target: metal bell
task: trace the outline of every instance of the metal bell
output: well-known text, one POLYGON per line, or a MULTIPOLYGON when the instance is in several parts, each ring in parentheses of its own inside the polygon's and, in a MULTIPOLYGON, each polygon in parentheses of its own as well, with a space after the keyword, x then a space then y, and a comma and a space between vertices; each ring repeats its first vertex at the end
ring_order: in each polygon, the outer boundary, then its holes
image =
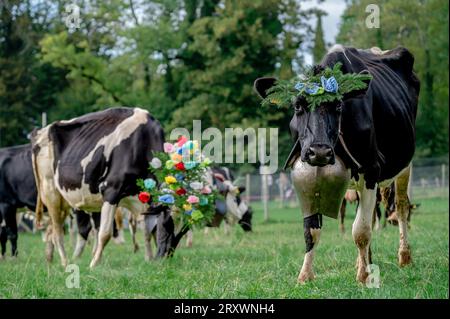
POLYGON ((335 164, 321 167, 316 166, 312 166, 298 158, 292 167, 291 177, 300 202, 304 218, 319 213, 332 218, 337 218, 346 191, 350 180, 350 170, 346 168, 340 157, 335 156, 335 164))

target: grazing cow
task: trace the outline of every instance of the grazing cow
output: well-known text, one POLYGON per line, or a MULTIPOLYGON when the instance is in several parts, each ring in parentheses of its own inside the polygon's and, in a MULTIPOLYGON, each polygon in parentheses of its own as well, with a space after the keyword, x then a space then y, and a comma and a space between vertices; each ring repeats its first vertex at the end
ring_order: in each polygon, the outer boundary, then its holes
MULTIPOLYGON (((385 209, 385 217, 383 227, 386 226, 386 221, 393 225, 398 225, 398 218, 396 210, 395 201, 395 185, 391 184, 390 186, 385 188, 381 189, 381 200, 385 209)), ((408 205, 407 220, 409 226, 410 221, 413 210, 420 206, 420 204, 412 204, 407 196, 408 205)))
MULTIPOLYGON (((210 186, 216 189, 224 196, 225 200, 216 200, 216 212, 211 221, 207 226, 212 227, 219 227, 221 222, 224 218, 227 223, 232 224, 237 221, 245 231, 252 231, 252 226, 251 222, 252 216, 252 212, 251 207, 240 198, 238 188, 232 184, 233 177, 227 168, 211 168, 206 174, 205 178, 210 186)), ((157 257, 172 256, 179 242, 185 234, 189 233, 190 229, 184 225, 175 225, 172 217, 172 213, 167 206, 157 205, 152 205, 146 217, 156 214, 160 215, 157 221, 157 226, 153 223, 145 222, 146 233, 155 235, 158 248, 157 257)), ((246 188, 239 188, 243 192, 246 188)))
POLYGON ((40 219, 42 203, 46 206, 51 218, 53 239, 47 247, 47 259, 51 260, 53 253, 52 241, 57 248, 63 265, 68 265, 63 238, 63 222, 71 207, 76 209, 94 213, 100 211, 101 216, 97 248, 90 264, 91 268, 98 264, 105 246, 111 237, 115 212, 117 207, 125 207, 135 214, 143 213, 147 206, 139 202, 136 195, 139 191, 135 181, 139 178, 146 178, 152 176, 148 171, 148 162, 153 158, 152 151, 163 151, 164 134, 160 123, 145 110, 138 108, 116 107, 88 114, 66 121, 58 121, 32 133, 33 162, 33 170, 38 187, 37 218, 40 219))
MULTIPOLYGON (((410 165, 415 149, 415 121, 417 110, 420 83, 413 71, 414 57, 407 49, 400 47, 385 52, 377 48, 363 50, 335 45, 325 56, 320 63, 313 68, 314 75, 320 73, 327 67, 332 67, 338 62, 342 63, 342 73, 352 73, 369 72, 373 78, 365 89, 348 93, 340 100, 318 106, 311 111, 302 95, 293 100, 294 114, 290 124, 295 143, 286 165, 305 162, 314 168, 336 163, 338 158, 350 172, 350 176, 356 181, 355 186, 360 194, 360 203, 352 230, 353 238, 358 250, 358 267, 356 279, 364 284, 368 278, 369 250, 371 238, 371 222, 376 200, 376 189, 384 181, 390 182, 395 179, 395 202, 399 225, 400 236, 398 258, 400 267, 411 263, 411 253, 407 233, 407 222, 408 210, 407 188, 410 172, 410 165)), ((312 263, 315 249, 319 241, 322 223, 322 214, 316 213, 304 218, 304 231, 306 246, 306 255, 297 281, 304 282, 314 278, 312 263)), ((277 80, 268 77, 255 80, 255 89, 264 99, 267 95, 267 91, 277 80)))
POLYGON ((11 244, 11 250, 12 256, 17 256, 18 252, 17 248, 18 230, 16 216, 17 209, 24 207, 34 211, 36 206, 36 199, 37 193, 32 169, 31 154, 31 144, 17 146, 4 148, 0 148, 0 232, 1 254, 2 258, 6 252, 6 245, 8 238, 11 244))

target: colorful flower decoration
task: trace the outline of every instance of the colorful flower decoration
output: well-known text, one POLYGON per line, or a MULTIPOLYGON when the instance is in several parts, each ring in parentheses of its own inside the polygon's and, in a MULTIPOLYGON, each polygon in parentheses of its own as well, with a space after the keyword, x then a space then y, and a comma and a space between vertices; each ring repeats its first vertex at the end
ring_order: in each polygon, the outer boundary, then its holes
POLYGON ((280 107, 288 108, 292 105, 292 101, 301 96, 306 102, 308 109, 313 110, 322 104, 343 100, 345 94, 353 91, 365 89, 372 78, 368 70, 364 70, 358 73, 344 73, 341 71, 342 63, 338 62, 334 66, 325 68, 319 72, 313 67, 308 70, 304 75, 293 78, 289 80, 277 80, 273 86, 267 90, 267 95, 262 101, 262 106, 269 106, 275 104, 280 107))
POLYGON ((199 199, 198 197, 194 195, 190 195, 190 197, 189 195, 186 201, 191 204, 195 204, 199 203, 199 199))
POLYGON ((176 178, 170 175, 165 177, 165 182, 168 184, 172 184, 177 182, 176 178))
POLYGON ((144 184, 145 188, 149 189, 149 190, 153 189, 156 185, 156 181, 150 178, 144 180, 144 184))
POLYGON ((165 143, 163 144, 164 152, 168 153, 172 153, 174 149, 174 145, 170 143, 165 143))
POLYGON ((155 169, 159 169, 162 165, 162 163, 160 159, 156 157, 154 157, 151 161, 150 163, 151 167, 155 169))
POLYGON ((189 225, 201 223, 204 225, 206 221, 211 220, 215 212, 215 202, 217 197, 221 196, 217 191, 207 184, 206 175, 206 171, 212 163, 210 159, 203 156, 199 147, 199 142, 190 140, 182 135, 174 144, 168 143, 164 143, 163 148, 164 152, 153 152, 153 157, 149 164, 149 173, 156 178, 139 179, 136 184, 141 188, 142 192, 138 195, 140 201, 144 203, 150 203, 152 200, 174 209, 173 212, 180 212, 179 216, 189 225), (158 187, 158 181, 161 183, 158 187))
POLYGON ((165 204, 174 204, 175 200, 173 195, 169 194, 164 194, 166 195, 159 196, 158 201, 165 204))
POLYGON ((322 86, 326 92, 335 93, 339 92, 338 91, 338 84, 334 76, 331 76, 329 79, 325 78, 325 76, 321 76, 321 82, 322 86))
POLYGON ((140 192, 138 196, 138 198, 142 203, 146 203, 150 200, 151 196, 149 193, 145 192, 140 192))

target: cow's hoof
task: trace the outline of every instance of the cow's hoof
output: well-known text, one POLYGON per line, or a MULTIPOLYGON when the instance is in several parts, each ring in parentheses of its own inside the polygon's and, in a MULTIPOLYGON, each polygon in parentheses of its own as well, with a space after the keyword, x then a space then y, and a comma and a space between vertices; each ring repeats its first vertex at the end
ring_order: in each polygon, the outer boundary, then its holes
POLYGON ((297 279, 298 283, 303 284, 309 281, 311 281, 315 279, 315 275, 314 275, 313 271, 308 271, 310 272, 305 271, 301 271, 297 279))
POLYGON ((359 267, 358 270, 356 278, 357 281, 363 284, 365 284, 367 280, 369 274, 368 273, 365 268, 366 267, 359 267))
POLYGON ((403 250, 399 250, 398 255, 399 263, 400 267, 403 267, 408 265, 412 262, 411 253, 409 249, 405 249, 403 250))

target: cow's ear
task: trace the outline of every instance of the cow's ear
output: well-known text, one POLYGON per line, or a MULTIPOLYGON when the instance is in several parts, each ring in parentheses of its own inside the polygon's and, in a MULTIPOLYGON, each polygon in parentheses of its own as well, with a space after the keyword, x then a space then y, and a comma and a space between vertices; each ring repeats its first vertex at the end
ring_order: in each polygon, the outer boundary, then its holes
POLYGON ((344 94, 343 100, 345 101, 349 99, 357 98, 361 98, 365 96, 370 86, 370 84, 371 80, 362 80, 366 83, 366 87, 364 89, 356 90, 349 92, 344 94))
POLYGON ((255 90, 258 94, 263 99, 267 97, 267 90, 271 88, 275 83, 277 79, 273 77, 263 77, 255 80, 254 84, 254 88, 255 90))

